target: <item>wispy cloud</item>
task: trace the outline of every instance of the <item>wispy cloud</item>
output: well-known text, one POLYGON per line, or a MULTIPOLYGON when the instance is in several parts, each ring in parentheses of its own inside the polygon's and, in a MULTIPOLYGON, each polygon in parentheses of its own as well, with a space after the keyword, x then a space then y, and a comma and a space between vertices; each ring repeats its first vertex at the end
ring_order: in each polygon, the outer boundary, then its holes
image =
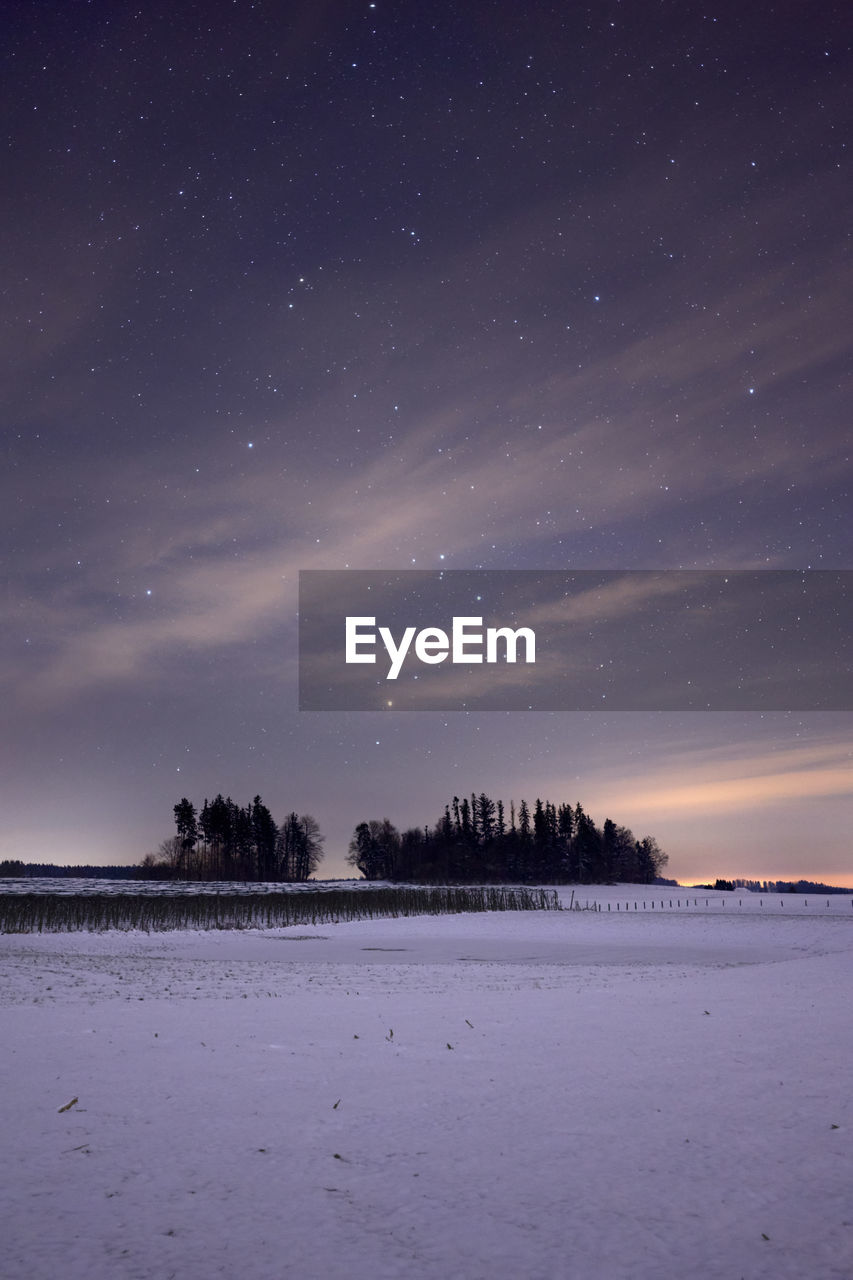
POLYGON ((849 797, 853 792, 853 756, 848 742, 830 740, 822 743, 783 747, 774 751, 725 748, 695 748, 667 756, 655 753, 651 769, 636 768, 631 775, 608 783, 604 778, 596 784, 596 803, 626 812, 661 819, 676 816, 694 817, 699 823, 718 816, 787 805, 810 799, 849 797))

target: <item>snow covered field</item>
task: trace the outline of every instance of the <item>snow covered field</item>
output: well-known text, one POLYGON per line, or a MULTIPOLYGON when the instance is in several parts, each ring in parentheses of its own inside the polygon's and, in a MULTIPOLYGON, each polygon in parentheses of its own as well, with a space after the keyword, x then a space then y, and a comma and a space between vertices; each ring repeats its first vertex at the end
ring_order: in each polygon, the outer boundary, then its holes
POLYGON ((849 1280, 853 1272, 853 1017, 853 912, 849 898, 748 902, 668 910, 632 907, 686 890, 583 889, 604 911, 415 917, 257 932, 10 935, 0 937, 0 1095, 2 1102, 3 1280, 279 1280, 403 1280, 759 1280, 849 1280))

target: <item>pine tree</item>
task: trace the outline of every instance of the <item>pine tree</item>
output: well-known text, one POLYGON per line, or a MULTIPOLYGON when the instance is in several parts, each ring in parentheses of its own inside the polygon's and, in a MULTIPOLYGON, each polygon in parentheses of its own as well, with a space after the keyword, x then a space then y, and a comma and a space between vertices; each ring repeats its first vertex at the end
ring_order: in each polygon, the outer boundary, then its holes
POLYGON ((278 878, 276 862, 276 847, 278 832, 270 811, 262 802, 260 796, 255 795, 251 808, 251 826, 257 878, 263 882, 278 878))
POLYGON ((199 831, 195 807, 185 796, 174 807, 174 813, 178 839, 180 843, 181 858, 179 865, 183 874, 183 866, 191 864, 193 852, 198 841, 199 831))
POLYGON ((481 841, 484 846, 490 845, 495 836, 495 802, 482 792, 478 800, 478 811, 480 834, 481 841))

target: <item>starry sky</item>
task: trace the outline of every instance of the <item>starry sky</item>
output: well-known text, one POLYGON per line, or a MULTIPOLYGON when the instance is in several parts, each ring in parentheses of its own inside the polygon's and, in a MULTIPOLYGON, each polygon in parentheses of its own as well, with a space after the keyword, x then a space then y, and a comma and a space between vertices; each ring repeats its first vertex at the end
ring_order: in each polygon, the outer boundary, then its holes
POLYGON ((853 569, 850 468, 850 193, 851 25, 843 4, 665 2, 416 4, 398 0, 128 3, 123 0, 18 0, 3 15, 0 415, 3 436, 2 857, 66 863, 134 863, 173 832, 172 805, 224 792, 243 805, 259 792, 279 820, 292 809, 314 814, 327 838, 322 875, 339 874, 355 823, 385 815, 400 826, 435 822, 454 793, 564 800, 658 838, 675 877, 813 878, 851 885, 851 712, 299 712, 297 700, 297 581, 299 569, 853 569))

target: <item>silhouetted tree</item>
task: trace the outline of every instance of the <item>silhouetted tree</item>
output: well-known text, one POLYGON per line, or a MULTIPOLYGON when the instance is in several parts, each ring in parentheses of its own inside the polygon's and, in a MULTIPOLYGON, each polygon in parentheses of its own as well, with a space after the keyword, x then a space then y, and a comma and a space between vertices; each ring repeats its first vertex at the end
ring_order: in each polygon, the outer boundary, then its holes
POLYGON ((373 820, 359 824, 350 843, 347 861, 360 870, 365 879, 372 880, 394 879, 396 872, 397 859, 400 851, 400 834, 387 817, 381 821, 373 820))
POLYGON ((258 880, 273 880, 277 878, 277 859, 276 852, 278 831, 269 809, 262 802, 260 796, 256 795, 253 800, 250 813, 250 827, 258 880))
POLYGON ((180 842, 181 860, 187 864, 191 863, 193 851, 198 841, 199 831, 195 806, 184 796, 174 807, 174 813, 177 832, 177 837, 180 842))
POLYGON ((300 815, 292 811, 286 819, 278 834, 276 846, 276 860, 280 879, 299 882, 307 880, 317 867, 322 856, 323 839, 316 821, 311 815, 300 815))
POLYGON ((668 862, 668 856, 661 851, 654 837, 646 836, 637 845, 637 883, 651 884, 668 862))

